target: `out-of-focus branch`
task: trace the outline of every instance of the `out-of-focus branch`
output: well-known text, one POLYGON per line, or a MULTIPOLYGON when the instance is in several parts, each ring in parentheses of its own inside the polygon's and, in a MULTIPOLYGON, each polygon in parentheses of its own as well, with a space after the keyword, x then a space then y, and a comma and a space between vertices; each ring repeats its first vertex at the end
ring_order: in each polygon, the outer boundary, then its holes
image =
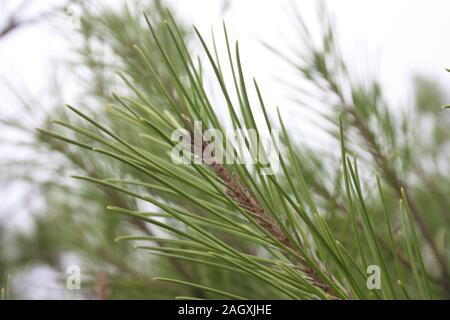
MULTIPOLYGON (((5 36, 22 27, 36 22, 38 21, 37 17, 30 18, 24 19, 19 18, 20 13, 26 10, 26 8, 30 6, 33 2, 33 0, 27 1, 22 1, 13 11, 9 16, 5 18, 6 23, 0 30, 0 40, 5 37, 5 36)), ((6 2, 7 0, 2 1, 6 2)))
POLYGON ((7 22, 4 26, 0 28, 0 41, 5 37, 15 31, 21 28, 35 24, 43 21, 51 15, 56 13, 61 12, 68 8, 68 6, 80 1, 82 0, 67 0, 67 3, 61 6, 56 6, 51 8, 32 17, 28 18, 21 18, 20 15, 35 1, 31 0, 25 0, 20 3, 13 11, 9 16, 3 19, 7 22))

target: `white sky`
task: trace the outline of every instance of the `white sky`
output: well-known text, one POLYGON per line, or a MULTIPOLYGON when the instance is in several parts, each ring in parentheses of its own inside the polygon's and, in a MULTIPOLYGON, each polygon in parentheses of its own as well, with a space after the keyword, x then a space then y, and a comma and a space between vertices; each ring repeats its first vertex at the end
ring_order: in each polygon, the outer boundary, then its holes
MULTIPOLYGON (((448 16, 450 9, 450 2, 445 0, 332 0, 325 2, 336 19, 341 42, 347 57, 352 58, 352 64, 358 66, 360 72, 367 70, 379 70, 382 79, 387 85, 389 97, 401 101, 407 99, 409 94, 405 86, 413 72, 419 71, 437 77, 447 85, 450 79, 442 69, 450 65, 450 44, 446 41, 450 23, 448 16)), ((256 40, 256 36, 273 43, 283 44, 283 38, 295 37, 294 30, 286 17, 287 7, 287 0, 235 0, 224 18, 232 34, 238 36, 247 68, 259 78, 275 74, 279 65, 271 55, 264 51, 256 40)), ((35 94, 43 93, 48 85, 48 75, 54 67, 54 61, 63 58, 69 48, 54 29, 44 26, 33 26, 21 30, 0 41, 0 76, 11 82, 25 86, 35 94)), ((222 0, 168 0, 183 17, 208 33, 211 24, 220 32, 222 0)), ((308 19, 311 15, 312 0, 296 0, 297 5, 308 19)), ((0 107, 9 104, 3 97, 0 101, 0 107)), ((49 0, 41 3, 57 3, 62 1, 49 0)))
MULTIPOLYGON (((325 2, 335 18, 342 46, 346 56, 360 72, 378 70, 383 82, 387 84, 389 97, 398 100, 407 99, 409 93, 405 87, 414 72, 422 72, 438 78, 446 84, 450 84, 450 77, 442 70, 450 64, 450 45, 446 40, 450 24, 448 17, 450 2, 445 0, 330 0, 325 2)), ((283 44, 283 38, 291 39, 296 36, 291 24, 286 17, 287 0, 240 0, 233 3, 225 19, 229 28, 237 34, 242 48, 248 58, 247 62, 261 75, 277 73, 276 64, 260 47, 253 37, 256 35, 272 43, 283 44)), ((174 0, 179 10, 196 24, 207 30, 211 24, 220 27, 217 1, 192 0, 188 1, 174 0)), ((304 0, 296 0, 297 5, 308 20, 313 13, 312 6, 313 1, 304 0)))
MULTIPOLYGON (((450 2, 446 0, 326 0, 325 2, 335 19, 342 48, 355 72, 360 75, 377 73, 381 79, 388 97, 394 106, 406 106, 411 100, 410 81, 412 74, 419 72, 438 78, 444 86, 450 85, 450 75, 445 72, 443 68, 450 66, 450 44, 446 41, 450 23, 448 16, 450 9, 450 2)), ((212 25, 220 35, 222 19, 225 19, 232 39, 238 38, 244 64, 250 77, 255 74, 263 90, 270 106, 290 104, 286 93, 274 79, 275 75, 289 76, 285 65, 261 46, 257 38, 281 46, 297 37, 291 22, 287 17, 289 0, 234 0, 224 17, 221 12, 223 0, 167 0, 188 23, 194 24, 208 36, 212 25)), ((0 80, 4 79, 20 88, 25 88, 41 101, 48 92, 50 75, 57 69, 58 63, 70 54, 70 44, 65 41, 54 27, 39 25, 21 29, 0 41, 0 80)), ((16 102, 0 81, 0 115, 12 112, 16 109, 16 102)), ((313 20, 315 0, 293 0, 309 23, 313 20)), ((38 4, 35 10, 63 0, 33 1, 38 4)), ((70 33, 70 22, 64 25, 63 33, 70 33)), ((67 85, 65 94, 70 97, 71 86, 67 85)), ((104 0, 106 4, 121 0, 104 0)), ((0 0, 10 2, 16 0, 0 0)))
MULTIPOLYGON (((377 72, 381 78, 388 95, 394 106, 406 106, 411 99, 410 84, 411 75, 418 71, 439 79, 445 87, 450 84, 450 75, 445 72, 443 68, 450 66, 450 44, 447 39, 450 22, 447 15, 450 10, 450 2, 446 0, 327 0, 326 3, 335 19, 344 55, 349 59, 354 70, 360 74, 377 72)), ((223 0, 169 0, 175 10, 187 22, 197 25, 204 34, 209 35, 211 25, 220 34, 222 18, 225 19, 232 39, 239 38, 243 62, 248 74, 256 76, 270 105, 281 105, 289 103, 288 97, 274 78, 275 75, 289 77, 286 66, 260 46, 258 37, 272 44, 283 46, 287 40, 294 40, 297 35, 288 17, 288 0, 234 0, 224 17, 221 12, 223 0)), ((0 40, 0 112, 0 116, 16 112, 17 103, 3 83, 3 79, 19 88, 25 88, 39 100, 45 100, 49 91, 50 77, 57 68, 58 64, 70 54, 71 44, 64 40, 60 33, 71 33, 71 23, 62 23, 63 29, 58 31, 54 25, 35 25, 21 29, 0 40)), ((296 0, 297 6, 308 22, 312 21, 314 0, 296 0)), ((36 1, 31 14, 54 3, 61 3, 63 0, 36 1)), ((67 86, 65 94, 70 97, 71 86, 67 86)), ((68 77, 62 77, 61 81, 66 81, 68 77)))
MULTIPOLYGON (((346 56, 357 73, 375 72, 379 74, 389 99, 396 106, 406 106, 411 99, 410 84, 411 76, 417 71, 439 79, 444 87, 450 87, 450 75, 443 71, 445 67, 450 67, 450 45, 448 41, 450 1, 446 0, 330 0, 325 1, 335 19, 340 37, 340 43, 346 56)), ((287 0, 234 0, 224 17, 232 38, 239 38, 243 61, 248 73, 257 77, 271 105, 288 103, 288 99, 272 76, 285 74, 286 70, 284 65, 261 47, 256 37, 274 44, 283 45, 286 39, 294 39, 296 35, 290 21, 286 18, 287 0)), ((20 88, 25 88, 39 100, 47 98, 50 77, 58 64, 62 60, 70 53, 70 46, 52 26, 38 25, 24 28, 0 40, 0 116, 15 112, 17 103, 3 83, 4 79, 20 88)), ((183 16, 186 21, 196 25, 207 35, 211 26, 220 31, 222 19, 221 10, 223 0, 168 0, 173 4, 175 11, 183 16)), ((24 199, 16 188, 0 194, 0 216, 9 208, 20 204, 24 199)), ((296 0, 298 6, 309 21, 313 13, 313 0, 296 0)), ((59 0, 38 1, 40 7, 62 2, 59 0)), ((63 31, 70 32, 70 24, 66 24, 63 31)), ((5 152, 0 153, 0 163, 5 152)), ((0 151, 1 141, 5 135, 0 136, 0 151)), ((66 94, 70 95, 70 85, 66 94)), ((0 176, 4 169, 0 168, 0 176)))

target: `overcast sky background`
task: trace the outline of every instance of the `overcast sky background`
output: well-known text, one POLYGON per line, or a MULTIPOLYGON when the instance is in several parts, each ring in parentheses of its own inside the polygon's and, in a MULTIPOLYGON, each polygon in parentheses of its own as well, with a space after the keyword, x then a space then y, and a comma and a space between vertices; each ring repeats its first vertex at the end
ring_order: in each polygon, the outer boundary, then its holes
MULTIPOLYGON (((450 2, 446 0, 330 0, 324 1, 336 23, 340 46, 354 73, 362 78, 376 74, 380 78, 387 97, 393 108, 407 108, 412 100, 411 79, 414 74, 419 73, 438 79, 444 88, 450 87, 450 75, 443 70, 450 65, 450 44, 447 40, 450 23, 448 16, 450 2)), ((223 13, 224 0, 167 0, 175 12, 188 24, 195 24, 205 35, 209 35, 211 26, 221 37, 222 19, 227 23, 231 39, 239 39, 242 59, 248 76, 256 76, 269 106, 287 107, 292 104, 286 91, 274 77, 281 77, 294 83, 300 79, 272 54, 262 47, 259 38, 279 48, 286 47, 286 42, 297 42, 298 35, 290 17, 289 0, 232 0, 227 10, 223 13)), ((58 74, 59 85, 63 89, 62 98, 65 103, 76 103, 73 99, 77 86, 63 68, 65 61, 71 54, 74 29, 76 19, 59 19, 55 21, 36 24, 21 28, 0 40, 0 117, 20 112, 18 101, 5 83, 13 86, 26 97, 32 97, 44 106, 55 100, 50 89, 52 75, 58 74)), ((65 0, 50 0, 42 1, 25 0, 34 3, 23 13, 25 17, 35 16, 65 2, 65 0)), ((308 24, 313 27, 316 20, 315 8, 316 0, 293 0, 308 24)), ((298 108, 291 109, 287 108, 291 126, 308 126, 298 108)), ((5 17, 5 10, 16 7, 16 0, 0 0, 0 17, 5 17)), ((0 210, 8 206, 4 203, 23 201, 8 193, 8 201, 0 202, 0 210)), ((12 150, 3 148, 0 143, 0 161, 12 150)), ((110 0, 103 2, 109 5, 120 4, 124 0, 110 0)), ((38 122, 30 125, 39 126, 38 122)))
MULTIPOLYGON (((444 88, 450 88, 450 76, 443 69, 450 66, 450 44, 447 40, 450 28, 450 0, 330 0, 325 2, 336 22, 339 42, 346 58, 351 62, 353 72, 362 76, 366 73, 377 74, 383 84, 389 100, 394 107, 407 108, 412 98, 410 82, 413 74, 420 73, 438 79, 444 88)), ((239 39, 243 62, 249 75, 256 75, 263 89, 270 105, 290 104, 288 98, 273 76, 282 75, 290 76, 286 66, 261 46, 257 38, 282 47, 288 41, 295 41, 297 35, 288 17, 289 9, 288 0, 233 0, 223 16, 223 0, 168 0, 176 12, 189 24, 194 24, 207 35, 211 26, 220 31, 222 19, 226 21, 231 37, 239 39)), ((72 31, 76 24, 68 20, 50 24, 44 23, 22 28, 0 40, 0 117, 19 111, 16 99, 5 85, 5 81, 42 102, 51 101, 49 80, 70 53, 72 44, 63 37, 72 31)), ((26 201, 16 189, 0 190, 0 217, 12 208, 19 207, 21 202, 26 201)), ((313 21, 315 0, 294 0, 307 21, 313 21)), ((64 1, 60 0, 35 1, 28 15, 32 15, 64 1)), ((64 77, 59 77, 65 89, 64 95, 69 103, 76 86, 64 77)), ((302 125, 301 117, 291 117, 291 126, 302 125)), ((1 147, 0 160, 7 154, 1 147)), ((0 6, 0 18, 4 14, 5 7, 0 6)), ((0 145, 6 134, 0 135, 0 145)), ((19 224, 23 224, 24 219, 19 219, 19 224)), ((106 1, 120 3, 120 0, 106 1)), ((0 176, 4 169, 0 167, 0 176)), ((10 3, 16 0, 5 0, 10 3)), ((40 296, 35 292, 33 296, 40 296)))
MULTIPOLYGON (((419 73, 438 79, 443 87, 450 87, 450 75, 443 70, 450 65, 450 44, 446 41, 450 23, 448 16, 450 1, 444 0, 324 0, 326 5, 335 21, 339 44, 354 74, 364 79, 374 75, 381 79, 385 93, 393 108, 407 108, 412 101, 411 79, 414 74, 419 73)), ((292 22, 288 0, 232 0, 227 10, 223 13, 224 0, 167 0, 175 12, 188 24, 195 24, 207 37, 213 27, 221 44, 222 19, 227 23, 231 39, 239 39, 242 60, 248 76, 256 76, 269 106, 279 106, 289 114, 285 117, 291 119, 291 126, 305 127, 305 132, 316 132, 311 124, 304 120, 305 115, 297 108, 289 108, 292 104, 289 93, 274 77, 281 77, 293 83, 299 83, 299 78, 285 64, 262 46, 259 40, 263 40, 277 47, 286 48, 286 42, 298 42, 298 33, 292 22)), ((4 84, 5 80, 15 88, 45 105, 55 101, 49 88, 53 74, 58 74, 59 85, 64 91, 62 95, 64 103, 78 104, 73 98, 77 87, 63 67, 66 59, 71 55, 74 37, 70 37, 76 26, 69 18, 64 21, 60 19, 55 22, 38 24, 23 28, 0 40, 0 116, 18 112, 17 99, 4 84)), ((317 22, 314 0, 293 0, 308 24, 313 28, 317 22)), ((40 1, 33 0, 33 6, 25 13, 30 16, 66 1, 52 0, 40 1)), ((120 4, 124 0, 110 0, 103 2, 109 5, 120 4)), ((0 2, 13 3, 16 0, 0 0, 0 2)))
MULTIPOLYGON (((450 3, 444 0, 332 0, 325 2, 336 20, 341 46, 355 69, 377 71, 387 88, 389 98, 400 102, 408 98, 408 82, 414 72, 422 72, 439 79, 449 85, 450 79, 443 71, 445 67, 450 65, 450 44, 446 41, 450 23, 448 16, 450 9, 450 3)), ((289 7, 286 0, 247 0, 231 1, 230 7, 223 18, 221 11, 223 4, 223 0, 169 0, 175 10, 189 23, 194 24, 207 33, 212 25, 220 32, 221 22, 224 17, 231 33, 239 39, 246 65, 251 73, 263 78, 277 73, 278 62, 262 48, 257 40, 257 36, 269 42, 283 45, 284 39, 291 40, 297 36, 291 22, 287 19, 289 7)), ((49 76, 55 67, 55 61, 60 61, 67 55, 70 45, 61 38, 60 32, 70 32, 70 23, 62 24, 62 31, 47 25, 34 25, 18 30, 0 41, 0 76, 14 84, 27 87, 31 92, 38 95, 47 91, 49 76)), ((306 19, 312 19, 314 0, 294 0, 306 19)), ((36 1, 30 12, 44 9, 62 0, 36 1)), ((11 108, 10 101, 1 98, 1 108, 11 108)), ((107 1, 109 2, 120 2, 120 0, 107 1)))

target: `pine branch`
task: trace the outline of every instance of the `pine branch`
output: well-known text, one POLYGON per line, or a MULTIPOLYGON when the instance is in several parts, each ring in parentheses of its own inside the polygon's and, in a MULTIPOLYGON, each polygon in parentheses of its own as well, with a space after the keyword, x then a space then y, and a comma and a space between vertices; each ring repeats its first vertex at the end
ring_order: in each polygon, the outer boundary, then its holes
MULTIPOLYGON (((402 188, 405 183, 387 155, 382 138, 389 137, 396 130, 383 120, 379 90, 376 85, 367 89, 356 87, 338 53, 329 21, 324 19, 323 49, 316 48, 307 33, 301 33, 308 51, 299 55, 305 65, 289 63, 314 85, 308 94, 320 93, 319 101, 322 106, 330 101, 337 104, 333 111, 344 111, 348 117, 344 131, 344 118, 322 113, 333 129, 327 130, 340 141, 340 160, 311 147, 309 155, 295 141, 295 132, 286 128, 281 111, 266 108, 261 89, 255 79, 250 93, 237 41, 233 53, 225 25, 223 31, 226 48, 225 65, 214 34, 210 46, 198 30, 193 29, 203 50, 197 58, 189 49, 193 43, 186 43, 188 31, 178 25, 175 18, 158 3, 151 17, 143 15, 150 31, 142 29, 141 22, 127 7, 121 12, 108 11, 102 16, 83 14, 83 66, 88 65, 93 76, 88 88, 90 111, 69 106, 70 114, 58 113, 59 121, 52 121, 52 127, 38 131, 52 139, 38 139, 38 144, 54 146, 65 164, 52 174, 62 176, 75 167, 84 175, 75 177, 96 186, 100 192, 95 193, 85 183, 67 184, 58 189, 64 197, 54 197, 47 186, 65 184, 49 179, 44 191, 52 211, 66 211, 88 216, 85 223, 71 226, 59 233, 43 223, 43 234, 54 231, 53 238, 70 243, 81 256, 111 266, 117 273, 94 267, 92 274, 97 276, 92 288, 98 298, 115 298, 117 294, 145 296, 141 289, 154 284, 152 272, 165 274, 154 279, 172 286, 161 285, 151 296, 175 295, 181 298, 216 298, 367 299, 431 298, 440 297, 439 282, 429 283, 428 267, 434 265, 423 259, 421 250, 434 236, 418 211, 428 203, 422 198, 410 199, 402 188), (273 175, 263 175, 260 160, 247 164, 223 163, 218 154, 212 153, 208 159, 203 158, 218 141, 206 140, 206 130, 214 128, 225 137, 228 125, 237 130, 254 130, 258 136, 279 127, 282 140, 270 139, 279 153, 279 171, 273 175), (178 165, 170 157, 178 144, 171 139, 174 131, 182 128, 190 133, 191 163, 178 165), (105 238, 139 243, 134 249, 153 254, 149 264, 129 252, 128 246, 110 247, 104 242, 105 238), (127 235, 130 224, 117 228, 118 220, 88 214, 105 206, 109 212, 125 215, 137 235, 127 235), (381 273, 381 289, 371 290, 367 285, 367 269, 368 265, 377 265, 381 273), (383 174, 383 182, 374 176, 379 193, 374 196, 367 174, 374 164, 383 174), (117 61, 106 61, 96 52, 91 40, 103 46, 117 61), (124 83, 114 85, 121 93, 110 96, 113 65, 124 83), (398 204, 383 195, 384 184, 397 190, 398 204), (114 277, 130 276, 125 284, 130 291, 118 291, 114 277), (202 123, 201 146, 197 149, 194 121, 202 123), (85 236, 94 239, 91 248, 79 246, 80 238, 85 236), (364 163, 360 166, 356 154, 362 150, 364 163), (104 109, 93 106, 104 101, 111 105, 104 109), (220 99, 225 102, 226 110, 219 110, 220 99), (383 128, 378 135, 371 122, 383 128), (152 268, 155 263, 164 263, 164 268, 152 268), (424 237, 418 237, 414 220, 424 237), (256 92, 257 104, 252 101, 251 94, 256 92), (209 85, 214 85, 220 90, 210 90, 209 85), (350 89, 350 95, 345 94, 343 88, 350 89), (186 291, 178 292, 180 284, 186 291)), ((233 147, 235 155, 241 156, 255 148, 258 143, 244 137, 245 141, 233 147)), ((262 145, 262 153, 267 156, 268 149, 262 145)))
MULTIPOLYGON (((280 242, 289 248, 293 250, 298 258, 304 262, 301 270, 311 278, 315 285, 322 289, 329 294, 335 294, 329 286, 323 282, 323 281, 315 271, 305 264, 302 254, 284 233, 277 223, 255 197, 253 193, 244 187, 242 183, 236 176, 231 174, 224 165, 220 163, 218 159, 213 154, 209 159, 202 159, 207 161, 206 162, 225 185, 227 189, 227 194, 240 206, 244 209, 250 211, 257 220, 260 225, 271 234, 280 242)), ((184 115, 183 118, 187 124, 192 136, 191 146, 195 149, 194 135, 194 131, 191 119, 184 115)), ((205 141, 202 132, 202 146, 201 150, 198 150, 197 156, 203 157, 205 149, 209 146, 209 143, 205 141)))

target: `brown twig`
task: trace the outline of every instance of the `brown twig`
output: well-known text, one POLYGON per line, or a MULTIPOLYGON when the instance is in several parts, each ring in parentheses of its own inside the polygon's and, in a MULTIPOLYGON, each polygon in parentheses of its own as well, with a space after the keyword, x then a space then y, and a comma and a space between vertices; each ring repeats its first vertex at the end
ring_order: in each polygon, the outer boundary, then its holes
POLYGON ((96 284, 95 288, 95 292, 97 299, 102 300, 107 300, 108 298, 108 273, 104 271, 101 271, 97 276, 96 284))

